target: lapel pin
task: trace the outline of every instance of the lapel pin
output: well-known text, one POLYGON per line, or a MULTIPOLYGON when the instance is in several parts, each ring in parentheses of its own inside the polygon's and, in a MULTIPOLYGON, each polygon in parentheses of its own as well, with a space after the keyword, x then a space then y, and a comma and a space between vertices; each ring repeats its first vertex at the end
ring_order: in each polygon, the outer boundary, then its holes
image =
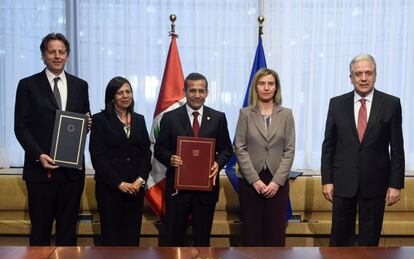
POLYGON ((210 120, 210 117, 207 117, 207 120, 210 120))

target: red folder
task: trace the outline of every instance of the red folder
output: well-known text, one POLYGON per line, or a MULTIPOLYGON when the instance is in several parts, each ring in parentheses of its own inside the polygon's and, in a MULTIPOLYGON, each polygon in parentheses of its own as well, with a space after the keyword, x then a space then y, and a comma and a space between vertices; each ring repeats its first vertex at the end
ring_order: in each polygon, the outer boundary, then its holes
POLYGON ((210 170, 214 163, 215 151, 215 139, 211 138, 191 137, 179 136, 177 139, 177 155, 181 157, 183 164, 176 168, 175 177, 175 190, 188 190, 211 191, 213 186, 213 178, 208 178, 211 172, 210 170))

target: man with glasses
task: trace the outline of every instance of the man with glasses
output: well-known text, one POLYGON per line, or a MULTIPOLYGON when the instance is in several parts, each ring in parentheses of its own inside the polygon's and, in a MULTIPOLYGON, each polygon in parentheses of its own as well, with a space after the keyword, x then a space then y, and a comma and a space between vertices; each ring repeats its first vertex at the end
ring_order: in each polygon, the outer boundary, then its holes
POLYGON ((212 109, 204 105, 205 100, 208 95, 208 83, 206 78, 202 75, 198 73, 191 73, 186 78, 184 82, 184 89, 186 100, 186 104, 172 111, 165 113, 161 121, 160 132, 154 148, 154 155, 161 163, 167 167, 165 192, 166 210, 167 238, 167 246, 184 246, 184 238, 190 216, 191 216, 193 235, 193 246, 210 246, 210 236, 215 207, 218 200, 219 192, 219 179, 218 174, 227 162, 233 151, 231 142, 228 131, 226 118, 224 113, 212 109), (176 156, 176 144, 178 136, 195 136, 211 138, 216 138, 215 162, 211 169, 210 178, 213 178, 213 191, 194 191, 180 190, 178 193, 174 188, 175 168, 183 164, 180 156, 176 156))
MULTIPOLYGON (((70 46, 68 41, 61 33, 50 33, 42 39, 40 47, 42 58, 46 67, 42 72, 20 80, 17 88, 15 108, 15 135, 25 151, 25 158, 23 172, 23 178, 27 184, 29 212, 31 222, 30 245, 35 246, 51 246, 51 233, 54 220, 56 220, 55 246, 76 246, 76 227, 81 195, 84 187, 85 171, 83 166, 81 170, 58 167, 49 155, 54 127, 56 110, 61 110, 85 114, 90 112, 88 93, 88 86, 87 82, 64 71, 65 65, 70 52, 70 46)), ((89 129, 92 123, 89 119, 89 129)))
POLYGON ((399 98, 395 97, 374 89, 376 78, 376 63, 372 56, 364 54, 354 57, 350 64, 350 80, 354 87, 353 91, 331 99, 326 123, 325 138, 322 148, 321 171, 324 197, 333 203, 332 225, 330 242, 330 246, 353 246, 355 242, 355 226, 357 207, 359 212, 359 246, 378 246, 382 226, 385 204, 390 206, 398 202, 400 198, 400 191, 404 186, 404 179, 405 167, 402 128, 402 112, 399 98))

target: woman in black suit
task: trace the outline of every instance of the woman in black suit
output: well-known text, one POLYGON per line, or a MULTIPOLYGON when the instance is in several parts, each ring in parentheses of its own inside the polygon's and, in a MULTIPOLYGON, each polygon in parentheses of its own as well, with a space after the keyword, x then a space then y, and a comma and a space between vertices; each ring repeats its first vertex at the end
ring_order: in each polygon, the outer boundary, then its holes
POLYGON ((95 170, 96 196, 100 218, 102 245, 109 246, 139 246, 144 197, 144 185, 151 169, 151 159, 150 142, 144 118, 142 115, 133 112, 134 103, 132 89, 128 80, 122 77, 115 77, 107 84, 105 96, 105 109, 93 116, 93 124, 90 139, 90 151, 92 163, 95 170))

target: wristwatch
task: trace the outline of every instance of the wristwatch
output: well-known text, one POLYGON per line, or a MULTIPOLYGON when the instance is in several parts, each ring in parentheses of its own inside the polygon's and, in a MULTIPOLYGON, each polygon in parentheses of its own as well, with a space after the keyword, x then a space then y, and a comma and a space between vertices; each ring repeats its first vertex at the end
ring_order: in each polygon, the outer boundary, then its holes
POLYGON ((137 180, 141 182, 141 186, 144 186, 146 182, 142 177, 138 177, 137 180))

